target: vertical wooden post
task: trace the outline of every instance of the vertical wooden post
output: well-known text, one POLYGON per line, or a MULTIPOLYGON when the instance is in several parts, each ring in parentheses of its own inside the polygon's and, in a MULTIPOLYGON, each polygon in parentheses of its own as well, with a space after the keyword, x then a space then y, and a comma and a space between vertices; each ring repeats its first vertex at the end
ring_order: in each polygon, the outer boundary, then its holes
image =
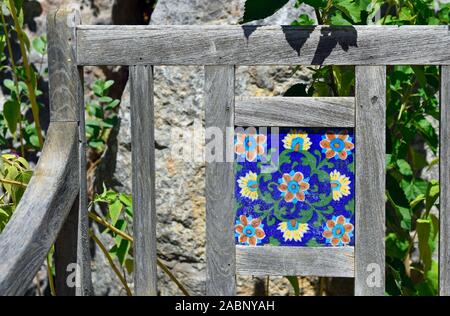
POLYGON ((449 139, 450 135, 450 66, 442 66, 441 69, 440 107, 440 191, 440 231, 439 254, 439 292, 441 296, 450 296, 450 216, 449 212, 450 198, 450 143, 449 139))
POLYGON ((84 142, 84 104, 83 75, 82 68, 76 65, 76 26, 81 23, 80 14, 76 9, 59 9, 49 14, 47 19, 49 74, 51 122, 79 123, 79 138, 80 142, 79 155, 79 168, 78 172, 81 185, 79 205, 74 206, 68 216, 67 221, 58 237, 55 246, 55 261, 57 274, 56 279, 58 294, 65 295, 89 295, 92 289, 91 278, 89 246, 87 203, 85 189, 86 188, 84 142), (77 274, 76 290, 73 284, 68 284, 67 279, 72 272, 77 274), (76 263, 74 272, 70 265, 76 263), (77 248, 75 252, 73 247, 77 248))
POLYGON ((76 296, 76 286, 69 286, 68 280, 70 283, 75 279, 68 274, 76 272, 70 265, 76 262, 77 254, 78 217, 79 203, 79 199, 77 197, 68 216, 61 229, 55 244, 55 251, 54 255, 55 265, 55 271, 56 275, 55 280, 55 291, 58 296, 76 296))
POLYGON ((234 86, 235 74, 234 66, 205 66, 205 111, 206 128, 218 128, 223 134, 223 162, 206 162, 206 254, 207 270, 206 295, 235 295, 235 255, 234 222, 235 214, 233 205, 234 191, 234 170, 232 162, 225 162, 227 154, 233 151, 233 144, 228 141, 226 135, 227 129, 234 128, 234 86))
MULTIPOLYGON (((83 85, 81 85, 80 97, 79 102, 81 102, 79 110, 79 184, 80 182, 78 205, 79 212, 78 221, 78 233, 77 256, 77 260, 80 271, 79 277, 80 281, 77 291, 77 296, 86 296, 93 295, 92 279, 91 272, 91 263, 90 246, 88 205, 87 182, 87 176, 86 153, 87 148, 85 126, 85 113, 84 100, 83 85)), ((78 67, 79 78, 83 83, 83 71, 81 67, 78 67)))
POLYGON ((157 296, 157 275, 156 262, 157 258, 156 239, 155 181, 155 161, 153 83, 153 66, 142 65, 130 66, 131 99, 132 165, 132 179, 134 216, 133 221, 135 267, 135 294, 141 296, 148 295, 157 296))
POLYGON ((356 194, 355 227, 356 231, 355 254, 355 295, 364 296, 385 295, 385 247, 384 243, 385 233, 385 163, 386 141, 385 131, 386 121, 386 66, 356 66, 356 73, 356 179, 355 188, 356 194))

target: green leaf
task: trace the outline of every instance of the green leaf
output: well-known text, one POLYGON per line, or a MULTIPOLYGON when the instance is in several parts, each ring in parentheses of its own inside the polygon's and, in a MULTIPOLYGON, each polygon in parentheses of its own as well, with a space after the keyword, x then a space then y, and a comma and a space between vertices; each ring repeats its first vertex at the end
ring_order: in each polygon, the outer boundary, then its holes
POLYGON ((410 209, 396 204, 392 198, 388 190, 386 193, 388 200, 392 206, 393 206, 397 213, 400 218, 400 224, 401 228, 402 228, 409 231, 411 228, 411 224, 412 220, 411 213, 410 209))
POLYGON ((118 247, 116 255, 121 265, 123 266, 125 265, 125 261, 127 257, 128 253, 131 248, 131 244, 128 240, 122 239, 121 242, 118 247))
POLYGON ((400 185, 404 192, 406 197, 409 201, 413 201, 418 196, 421 194, 426 194, 426 191, 428 187, 428 185, 427 181, 420 179, 414 179, 410 181, 408 181, 404 179, 402 179, 400 183, 400 185))
POLYGON ((43 55, 45 54, 46 46, 46 38, 43 36, 39 37, 37 37, 33 39, 32 43, 32 47, 40 54, 43 55))
POLYGON ((86 125, 94 127, 101 127, 102 124, 100 120, 96 119, 87 119, 86 121, 86 125))
POLYGON ((306 14, 301 14, 295 21, 290 24, 294 26, 309 25, 315 25, 316 23, 316 21, 310 18, 310 16, 306 14))
POLYGON ((393 162, 392 159, 393 161, 392 156, 392 154, 386 154, 385 157, 386 163, 386 167, 388 170, 391 169, 392 166, 391 166, 393 162))
POLYGON ((103 96, 104 91, 103 86, 102 84, 101 86, 98 84, 94 84, 92 87, 92 89, 95 95, 99 97, 103 96))
POLYGON ((30 136, 30 142, 32 146, 36 148, 40 148, 41 147, 40 144, 39 139, 37 135, 34 135, 30 136))
POLYGON ((8 217, 11 215, 7 212, 2 208, 0 208, 0 216, 8 217))
POLYGON ((131 207, 132 205, 132 199, 131 195, 126 194, 122 193, 120 193, 119 196, 119 200, 126 206, 131 207))
POLYGON ((416 223, 416 228, 418 236, 418 242, 419 246, 420 258, 424 265, 423 269, 425 274, 430 270, 431 266, 432 254, 431 249, 429 244, 429 240, 431 237, 431 220, 427 219, 418 219, 416 223))
POLYGON ((9 79, 5 79, 3 82, 3 85, 12 92, 15 92, 16 90, 16 88, 13 80, 9 79))
POLYGON ((426 275, 426 279, 425 282, 427 285, 429 293, 428 295, 432 295, 434 296, 438 295, 439 277, 439 266, 437 261, 436 260, 432 260, 430 269, 426 275))
POLYGON ((421 86, 425 88, 427 85, 427 80, 426 78, 424 66, 411 66, 421 86))
MULTIPOLYGON (((119 263, 123 266, 125 265, 125 261, 127 258, 128 253, 131 248, 131 245, 129 241, 122 238, 121 236, 117 235, 115 238, 115 244, 116 242, 115 251, 115 255, 117 256, 119 263)), ((126 229, 127 225, 126 221, 122 220, 118 220, 115 226, 118 229, 124 232, 126 229)))
POLYGON ((95 149, 102 150, 104 146, 104 142, 100 140, 101 141, 89 141, 89 146, 95 149))
POLYGON ((113 100, 112 98, 107 96, 104 96, 99 98, 99 102, 109 103, 110 102, 113 100))
POLYGON ((407 230, 411 230, 411 221, 412 223, 411 214, 410 209, 399 206, 396 206, 396 210, 397 210, 401 217, 401 226, 402 228, 407 230))
POLYGON ((107 105, 106 109, 111 110, 109 109, 113 109, 119 105, 120 101, 120 100, 116 99, 117 100, 114 100, 107 105))
POLYGON ((105 82, 103 88, 105 90, 109 89, 114 83, 114 80, 109 80, 105 82))
POLYGON ((338 95, 345 96, 350 95, 355 82, 355 76, 354 67, 348 66, 332 66, 332 70, 338 95))
POLYGON ((426 196, 426 212, 429 213, 439 196, 440 191, 439 182, 435 180, 431 180, 429 184, 427 189, 426 196))
POLYGON ((108 214, 111 219, 112 225, 115 225, 119 218, 122 210, 122 202, 121 204, 120 200, 116 200, 116 201, 108 206, 108 214))
POLYGON ((420 203, 426 200, 426 198, 424 194, 421 194, 419 195, 411 202, 410 203, 411 208, 414 208, 415 207, 420 203))
POLYGON ((438 153, 437 152, 438 142, 438 137, 434 128, 431 124, 427 119, 423 118, 418 121, 415 121, 414 124, 427 143, 430 147, 434 154, 438 153))
POLYGON ((285 277, 289 282, 293 288, 294 290, 295 296, 300 296, 300 290, 298 278, 297 276, 285 276, 285 277))
POLYGON ((410 152, 412 157, 411 162, 412 160, 412 165, 411 167, 415 170, 420 170, 428 166, 428 162, 427 162, 425 154, 422 153, 417 150, 410 147, 410 152))
POLYGON ((404 260, 407 254, 409 246, 409 243, 405 240, 399 239, 395 233, 389 233, 385 240, 386 252, 387 257, 396 258, 402 261, 404 260))
POLYGON ((399 20, 404 21, 409 21, 413 20, 414 17, 409 8, 406 7, 402 7, 398 15, 399 19, 399 20))
POLYGON ((333 3, 335 7, 341 11, 344 15, 356 24, 356 23, 361 22, 361 15, 362 11, 363 11, 358 2, 359 1, 353 0, 335 0, 333 3))
MULTIPOLYGON (((119 219, 114 226, 114 227, 123 232, 125 232, 126 231, 127 223, 124 219, 119 219)), ((119 246, 121 242, 123 239, 119 234, 115 235, 114 239, 116 246, 119 246)))
POLYGON ((400 160, 397 160, 397 165, 401 174, 405 176, 411 176, 413 173, 411 167, 407 161, 402 159, 398 159, 400 160))
POLYGON ((243 18, 242 23, 246 23, 251 21, 263 19, 272 15, 286 4, 290 0, 247 0, 245 3, 244 14, 243 18))
POLYGON ((18 102, 9 100, 10 101, 5 102, 3 109, 3 115, 6 121, 11 134, 15 134, 17 128, 17 124, 19 121, 21 116, 20 113, 20 105, 18 102))
POLYGON ((336 26, 351 25, 352 25, 352 23, 346 19, 341 11, 336 11, 331 17, 331 24, 336 26))

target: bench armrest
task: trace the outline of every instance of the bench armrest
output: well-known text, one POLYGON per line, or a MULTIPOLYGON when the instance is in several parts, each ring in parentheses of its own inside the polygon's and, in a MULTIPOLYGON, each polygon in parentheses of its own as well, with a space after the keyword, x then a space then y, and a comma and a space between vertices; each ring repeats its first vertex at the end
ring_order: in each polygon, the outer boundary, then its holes
POLYGON ((44 261, 62 226, 74 202, 79 190, 78 149, 78 124, 74 122, 52 122, 49 127, 43 151, 28 187, 10 221, 0 235, 0 295, 20 295, 24 293, 44 261))

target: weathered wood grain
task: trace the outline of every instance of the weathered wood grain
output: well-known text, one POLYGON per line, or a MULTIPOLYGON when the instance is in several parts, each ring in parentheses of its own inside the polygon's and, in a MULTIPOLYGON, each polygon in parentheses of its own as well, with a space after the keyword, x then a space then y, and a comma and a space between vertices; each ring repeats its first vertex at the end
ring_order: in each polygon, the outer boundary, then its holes
MULTIPOLYGON (((89 230, 86 175, 86 168, 84 110, 83 68, 76 65, 76 26, 81 23, 80 12, 74 9, 66 9, 62 8, 51 12, 47 17, 47 32, 49 40, 49 77, 51 121, 68 121, 79 122, 79 152, 77 156, 79 164, 80 195, 78 209, 77 222, 72 222, 78 229, 64 229, 59 237, 60 242, 76 246, 77 251, 77 275, 80 279, 76 291, 76 295, 92 295, 92 287, 90 263, 89 230)), ((64 247, 60 247, 59 252, 64 251, 64 247)), ((64 267, 58 267, 62 271, 67 269, 64 267)), ((72 250, 66 249, 70 256, 72 250)), ((62 254, 55 259, 64 258, 62 254)), ((61 265, 56 260, 55 265, 61 265)), ((66 264, 65 259, 61 264, 66 264)), ((74 213, 71 217, 75 217, 74 213)))
POLYGON ((441 116, 440 125, 440 196, 439 200, 440 206, 440 231, 439 254, 439 291, 441 296, 450 296, 450 159, 449 161, 450 153, 450 66, 441 66, 441 73, 440 106, 440 114, 441 116))
POLYGON ((76 284, 69 284, 67 280, 73 281, 72 274, 77 271, 70 266, 77 263, 78 226, 79 206, 79 199, 77 197, 59 233, 54 245, 55 253, 54 251, 55 271, 55 287, 57 296, 76 296, 76 284))
POLYGON ((79 161, 78 165, 79 171, 79 203, 78 207, 79 213, 78 217, 77 250, 77 258, 79 282, 76 293, 77 296, 88 296, 93 295, 93 291, 91 267, 90 242, 89 227, 87 181, 87 171, 86 152, 87 148, 85 126, 84 94, 81 94, 79 100, 84 103, 79 108, 79 145, 79 161))
POLYGON ((235 125, 240 126, 277 126, 281 127, 286 126, 317 127, 354 127, 355 121, 354 117, 355 111, 355 99, 352 97, 316 97, 311 98, 307 97, 248 97, 236 99, 235 114, 235 125))
POLYGON ((304 26, 300 27, 286 26, 172 26, 102 26, 78 26, 78 49, 77 62, 82 65, 121 65, 142 64, 165 65, 310 65, 347 65, 446 64, 450 63, 450 39, 448 26, 343 26, 339 27, 319 26, 304 26))
POLYGON ((49 127, 43 151, 27 189, 10 221, 0 236, 0 295, 20 295, 24 293, 44 261, 51 246, 55 241, 60 230, 71 208, 78 193, 78 162, 76 158, 78 154, 78 127, 76 122, 52 122, 49 127))
POLYGON ((132 168, 133 204, 134 213, 133 222, 135 269, 135 294, 140 296, 145 295, 157 295, 157 275, 156 262, 157 258, 156 239, 155 181, 154 111, 153 94, 153 70, 152 66, 140 65, 130 67, 130 85, 132 148, 132 168))
POLYGON ((80 13, 76 10, 62 8, 47 14, 48 51, 49 78, 50 104, 50 121, 78 121, 79 107, 78 93, 83 91, 83 87, 76 59, 76 26, 81 22, 80 13))
MULTIPOLYGON (((232 162, 207 162, 206 167, 206 267, 207 271, 206 294, 213 296, 235 294, 235 257, 234 222, 235 215, 234 208, 234 170, 232 162)), ((218 156, 225 157, 227 153, 232 152, 232 142, 227 141, 226 133, 227 129, 234 130, 234 89, 235 79, 234 66, 205 66, 205 109, 206 128, 218 128, 223 134, 223 147, 216 150, 223 150, 223 154, 218 156)))
MULTIPOLYGON (((94 294, 92 283, 91 260, 91 252, 89 232, 89 206, 87 188, 87 178, 86 155, 87 148, 86 137, 84 98, 83 90, 78 92, 79 109, 78 138, 79 142, 78 151, 78 163, 80 190, 78 202, 78 234, 77 251, 78 277, 80 278, 77 290, 77 296, 89 296, 94 294)), ((83 82, 83 69, 79 68, 78 70, 80 74, 79 78, 83 82)))
POLYGON ((238 274, 260 276, 313 276, 336 277, 354 277, 354 247, 340 247, 336 248, 324 247, 287 247, 275 246, 259 247, 239 246, 236 246, 236 268, 238 274))
POLYGON ((385 169, 386 135, 385 131, 386 121, 386 66, 356 66, 356 143, 355 202, 355 238, 355 295, 384 295, 385 289, 385 248, 384 244, 385 232, 385 169))

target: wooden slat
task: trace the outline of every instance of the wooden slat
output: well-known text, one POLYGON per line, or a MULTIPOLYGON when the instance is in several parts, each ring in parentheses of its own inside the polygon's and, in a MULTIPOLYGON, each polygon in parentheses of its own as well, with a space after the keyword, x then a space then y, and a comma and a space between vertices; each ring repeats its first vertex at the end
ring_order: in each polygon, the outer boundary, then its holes
POLYGON ((355 101, 353 97, 323 97, 319 98, 299 97, 258 97, 254 98, 240 98, 236 99, 235 115, 235 125, 240 126, 281 126, 324 127, 354 127, 355 101))
MULTIPOLYGON (((207 295, 235 295, 235 270, 234 211, 234 171, 232 162, 207 162, 206 167, 206 249, 207 271, 206 291, 207 295)), ((234 66, 205 66, 205 108, 206 128, 219 128, 224 135, 222 148, 215 149, 223 152, 222 158, 229 152, 233 153, 232 142, 227 142, 225 135, 227 128, 234 129, 234 66)))
POLYGON ((385 248, 384 244, 385 232, 385 162, 386 142, 385 138, 386 114, 386 66, 357 66, 356 71, 356 159, 356 180, 355 184, 356 196, 355 214, 356 218, 355 225, 356 234, 355 251, 355 295, 384 295, 385 287, 385 248))
POLYGON ((78 233, 79 201, 77 197, 60 232, 54 246, 55 251, 54 255, 55 265, 55 287, 57 296, 76 296, 76 286, 70 286, 67 280, 73 281, 72 275, 76 270, 74 271, 71 265, 77 262, 77 239, 78 233))
POLYGON ((49 59, 49 76, 51 121, 79 122, 79 153, 74 159, 79 161, 80 196, 76 211, 72 208, 68 221, 76 227, 69 228, 66 224, 58 238, 58 254, 55 260, 56 269, 61 272, 56 281, 61 293, 67 295, 75 293, 72 288, 61 289, 66 284, 65 280, 58 280, 67 269, 67 264, 77 263, 77 281, 78 285, 75 294, 80 295, 92 295, 92 286, 90 262, 90 252, 88 231, 89 227, 86 188, 86 173, 85 150, 83 70, 76 63, 76 26, 81 23, 80 12, 74 9, 59 9, 49 14, 47 18, 47 29, 49 41, 48 55, 49 59), (68 263, 68 258, 72 256, 75 248, 77 256, 68 263), (64 247, 64 243, 72 247, 64 247))
POLYGON ((284 26, 103 26, 79 26, 78 31, 78 63, 84 65, 129 65, 133 64, 178 65, 313 65, 349 65, 446 64, 450 63, 450 39, 448 26, 343 26, 339 27, 319 26, 306 26, 300 27, 284 26))
POLYGON ((441 115, 440 126, 440 197, 440 232, 439 255, 439 287, 441 296, 450 296, 450 209, 450 138, 450 66, 441 66, 441 73, 440 106, 441 115))
POLYGON ((48 49, 49 80, 50 102, 51 121, 70 121, 77 122, 79 119, 79 107, 78 92, 83 90, 82 83, 79 79, 79 72, 76 62, 76 25, 80 23, 80 14, 77 10, 63 9, 59 9, 48 14, 47 19, 48 49))
POLYGON ((52 122, 49 127, 42 154, 27 188, 16 210, 0 236, 0 296, 9 295, 23 295, 45 259, 50 248, 55 241, 60 230, 71 208, 78 193, 78 170, 77 166, 78 144, 78 127, 76 122, 52 122))
POLYGON ((156 222, 155 199, 155 161, 153 83, 153 67, 145 65, 130 67, 130 85, 132 148, 132 168, 133 204, 134 213, 133 222, 135 269, 135 294, 141 296, 148 295, 157 296, 156 245, 156 222))
POLYGON ((354 251, 353 247, 341 247, 337 248, 323 247, 278 247, 274 246, 260 247, 236 246, 236 268, 238 274, 261 276, 313 276, 336 277, 354 277, 354 251))
MULTIPOLYGON (((77 288, 77 296, 85 296, 94 295, 93 290, 91 270, 91 264, 89 227, 87 181, 87 166, 86 157, 87 145, 85 127, 84 94, 81 94, 80 101, 84 103, 79 107, 79 134, 79 162, 78 166, 79 170, 79 194, 78 205, 79 203, 78 228, 77 259, 79 272, 78 277, 80 278, 78 287, 77 288)), ((83 78, 83 74, 82 69, 79 69, 80 77, 83 78)))

